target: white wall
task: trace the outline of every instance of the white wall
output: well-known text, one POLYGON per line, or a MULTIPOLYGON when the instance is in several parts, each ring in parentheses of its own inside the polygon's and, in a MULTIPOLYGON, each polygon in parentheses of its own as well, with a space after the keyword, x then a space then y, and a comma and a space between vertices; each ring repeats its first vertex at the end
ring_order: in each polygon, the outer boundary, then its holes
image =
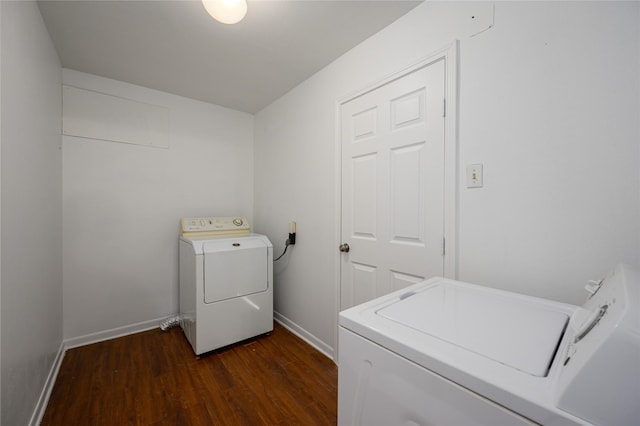
POLYGON ((61 69, 59 61, 35 2, 14 2, 2 1, 0 5, 2 21, 1 28, 1 105, 1 151, 1 207, 1 294, 1 353, 2 425, 25 425, 29 421, 62 342, 62 275, 60 118, 61 114, 61 69))
MULTIPOLYGON (((0 425, 2 422, 1 418, 2 408, 2 382, 1 378, 2 364, 2 358, 1 341, 2 335, 1 331, 2 327, 2 310, 1 308, 2 304, 1 300, 2 290, 2 280, 1 255, 2 225, 1 227, 2 210, 1 191, 0 192, 0 425)), ((0 5, 0 189, 1 189, 2 181, 1 177, 2 173, 1 161, 2 133, 1 131, 2 127, 2 83, 1 85, 2 77, 2 49, 1 45, 2 35, 2 8, 0 5)))
POLYGON ((496 29, 466 43, 461 70, 460 163, 485 162, 485 190, 461 190, 459 275, 463 279, 577 304, 584 302, 583 286, 588 279, 599 278, 618 261, 640 264, 640 210, 638 173, 640 146, 637 117, 640 110, 640 74, 638 50, 640 31, 640 3, 579 2, 547 5, 496 4, 496 29), (491 103, 490 109, 481 115, 487 103, 491 103))
POLYGON ((165 149, 67 136, 63 136, 64 317, 64 337, 81 343, 89 334, 107 332, 106 337, 132 325, 157 326, 159 319, 178 313, 178 247, 179 221, 180 217, 244 215, 253 220, 253 116, 248 114, 120 82, 65 69, 63 74, 64 84, 169 108, 169 149, 165 149))
POLYGON ((582 288, 587 278, 598 278, 620 260, 640 264, 640 181, 637 169, 640 162, 638 116, 640 112, 639 3, 588 3, 496 2, 494 27, 474 36, 493 15, 492 5, 478 2, 464 3, 426 2, 333 63, 257 114, 255 121, 255 202, 256 230, 270 236, 277 253, 283 246, 289 219, 298 221, 298 242, 288 257, 275 266, 275 310, 327 352, 332 352, 335 340, 336 273, 337 261, 335 210, 335 103, 340 98, 413 63, 455 40, 460 38, 459 127, 459 179, 464 183, 464 166, 480 161, 485 167, 485 188, 470 190, 458 183, 458 278, 464 280, 572 303, 583 302, 582 288))

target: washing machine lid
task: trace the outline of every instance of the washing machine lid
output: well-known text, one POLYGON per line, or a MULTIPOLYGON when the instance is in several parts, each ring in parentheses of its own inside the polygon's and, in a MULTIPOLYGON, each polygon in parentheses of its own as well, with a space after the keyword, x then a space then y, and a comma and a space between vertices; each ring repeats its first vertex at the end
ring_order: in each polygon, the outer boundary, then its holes
POLYGON ((377 310, 376 315, 473 352, 508 366, 536 376, 546 376, 569 319, 567 314, 550 308, 536 299, 504 292, 490 291, 482 287, 448 280, 443 280, 417 292, 409 292, 396 301, 377 310))

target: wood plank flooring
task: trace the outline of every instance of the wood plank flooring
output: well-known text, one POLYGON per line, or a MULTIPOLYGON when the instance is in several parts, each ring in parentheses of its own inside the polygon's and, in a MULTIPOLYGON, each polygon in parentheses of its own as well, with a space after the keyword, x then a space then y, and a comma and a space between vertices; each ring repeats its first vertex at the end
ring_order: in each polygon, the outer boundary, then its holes
POLYGON ((68 350, 65 356, 41 425, 309 425, 335 425, 337 420, 337 365, 277 323, 272 333, 209 353, 197 359, 179 326, 162 333, 159 329, 68 350))

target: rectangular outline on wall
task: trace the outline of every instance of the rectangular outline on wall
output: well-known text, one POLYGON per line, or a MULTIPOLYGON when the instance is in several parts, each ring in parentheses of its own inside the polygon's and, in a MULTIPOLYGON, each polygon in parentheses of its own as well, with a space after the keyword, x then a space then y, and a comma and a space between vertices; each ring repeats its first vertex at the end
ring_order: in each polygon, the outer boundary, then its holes
MULTIPOLYGON (((69 137, 118 143, 154 148, 166 149, 170 149, 169 138, 169 108, 161 105, 157 105, 149 103, 84 88, 68 84, 62 84, 63 115, 62 126, 62 135, 69 137), (71 100, 76 96, 92 96, 113 102, 119 102, 123 105, 135 105, 142 109, 146 109, 146 119, 153 117, 160 126, 156 127, 150 126, 150 121, 146 121, 142 127, 146 129, 147 137, 145 141, 103 138, 82 128, 82 120, 76 120, 73 113, 69 118, 70 111, 71 100)), ((75 111, 80 114, 87 114, 86 108, 75 111)))

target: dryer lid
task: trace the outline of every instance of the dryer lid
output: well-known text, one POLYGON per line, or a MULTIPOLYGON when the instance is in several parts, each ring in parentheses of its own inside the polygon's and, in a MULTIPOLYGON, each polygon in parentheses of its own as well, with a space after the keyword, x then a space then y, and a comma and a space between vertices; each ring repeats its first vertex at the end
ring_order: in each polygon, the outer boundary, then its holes
POLYGON ((491 359, 511 367, 536 376, 546 376, 569 319, 567 314, 548 308, 537 299, 510 293, 495 291, 479 286, 468 285, 451 281, 441 281, 419 292, 408 294, 397 301, 378 310, 376 314, 385 318, 491 359))
POLYGON ((267 291, 269 284, 269 266, 268 247, 261 238, 242 237, 233 239, 213 240, 204 243, 204 303, 213 303, 257 293, 267 291))

